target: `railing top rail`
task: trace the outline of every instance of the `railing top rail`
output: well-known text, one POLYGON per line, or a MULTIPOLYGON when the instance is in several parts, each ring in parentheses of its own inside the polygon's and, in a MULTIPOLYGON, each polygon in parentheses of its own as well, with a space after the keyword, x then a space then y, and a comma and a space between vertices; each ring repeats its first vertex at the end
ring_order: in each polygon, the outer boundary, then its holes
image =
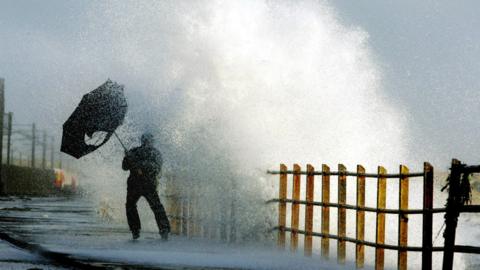
MULTIPOLYGON (((329 203, 315 201, 311 202, 304 200, 282 199, 277 198, 266 201, 267 205, 269 203, 283 202, 281 203, 295 203, 305 205, 323 206, 330 207, 340 208, 344 208, 352 210, 358 210, 362 211, 371 212, 391 214, 413 214, 436 213, 442 213, 446 212, 446 208, 419 209, 408 209, 404 210, 396 209, 383 208, 367 207, 362 207, 354 205, 347 204, 329 203)), ((480 205, 465 205, 460 208, 458 212, 465 213, 480 213, 480 205)))
MULTIPOLYGON (((304 200, 282 199, 273 199, 266 202, 267 204, 270 203, 282 202, 283 203, 295 203, 303 205, 309 205, 330 207, 339 208, 344 208, 352 210, 356 210, 368 212, 382 213, 391 214, 413 214, 436 213, 442 213, 446 212, 446 208, 421 209, 411 209, 405 210, 384 208, 362 207, 354 205, 346 204, 331 203, 319 202, 315 201, 311 202, 304 200)), ((462 212, 480 212, 480 207, 469 207, 471 208, 461 209, 462 212)))
POLYGON ((305 171, 296 172, 292 170, 281 171, 275 170, 267 170, 267 174, 277 175, 281 174, 285 174, 316 175, 330 175, 337 176, 335 175, 355 176, 371 178, 376 178, 380 177, 389 178, 396 178, 407 177, 411 178, 418 177, 423 177, 425 174, 425 172, 420 172, 404 174, 397 173, 395 174, 388 174, 368 173, 364 173, 352 172, 348 171, 344 172, 333 171, 329 172, 318 171, 314 171, 310 173, 305 171))

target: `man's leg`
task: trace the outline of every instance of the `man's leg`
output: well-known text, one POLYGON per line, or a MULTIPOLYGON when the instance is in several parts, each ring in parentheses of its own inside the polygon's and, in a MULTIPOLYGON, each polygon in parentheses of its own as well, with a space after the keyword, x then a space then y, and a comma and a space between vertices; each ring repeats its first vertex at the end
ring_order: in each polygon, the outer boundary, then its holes
POLYGON ((134 240, 135 239, 139 237, 139 233, 141 228, 141 225, 139 215, 137 209, 137 203, 139 199, 141 194, 140 193, 137 189, 133 188, 130 186, 128 186, 127 190, 126 209, 126 213, 129 227, 133 235, 134 240))
POLYGON ((164 208, 160 201, 157 191, 154 188, 153 190, 149 190, 145 196, 145 197, 151 208, 154 214, 160 234, 167 233, 167 235, 170 231, 170 226, 169 221, 164 208))

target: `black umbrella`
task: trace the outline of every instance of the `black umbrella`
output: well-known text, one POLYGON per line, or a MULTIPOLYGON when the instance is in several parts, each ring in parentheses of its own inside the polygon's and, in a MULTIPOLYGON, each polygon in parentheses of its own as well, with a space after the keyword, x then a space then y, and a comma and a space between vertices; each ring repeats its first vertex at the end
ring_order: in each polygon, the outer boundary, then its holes
MULTIPOLYGON (((106 143, 115 132, 116 128, 122 124, 127 111, 127 103, 124 94, 123 86, 108 80, 106 82, 91 92, 83 96, 81 102, 63 126, 63 133, 61 151, 70 155, 78 159, 87 154, 92 152, 106 143), (104 132, 104 140, 97 144, 88 144, 85 140, 85 135, 92 137, 95 132, 104 132)), ((125 147, 122 142, 122 146, 125 147)))

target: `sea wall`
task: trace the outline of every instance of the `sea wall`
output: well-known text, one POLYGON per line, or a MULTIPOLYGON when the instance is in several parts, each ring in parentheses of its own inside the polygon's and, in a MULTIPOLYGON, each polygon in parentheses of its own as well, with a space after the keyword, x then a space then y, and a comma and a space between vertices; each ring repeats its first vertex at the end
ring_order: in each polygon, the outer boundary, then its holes
POLYGON ((3 165, 2 168, 2 178, 4 195, 22 195, 43 196, 52 195, 58 193, 59 189, 55 187, 54 183, 56 178, 54 170, 48 169, 43 169, 24 167, 9 165, 11 166, 3 165))

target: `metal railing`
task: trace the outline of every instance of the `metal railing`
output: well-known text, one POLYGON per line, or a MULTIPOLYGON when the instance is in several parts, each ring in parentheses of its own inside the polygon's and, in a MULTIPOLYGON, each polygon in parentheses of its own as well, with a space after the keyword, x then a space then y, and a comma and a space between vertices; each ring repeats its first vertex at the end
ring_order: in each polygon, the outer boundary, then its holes
MULTIPOLYGON (((422 269, 432 269, 432 252, 444 252, 444 269, 452 269, 448 257, 453 257, 453 252, 480 254, 480 247, 447 244, 447 239, 445 245, 434 247, 432 242, 433 214, 446 213, 447 232, 449 228, 447 218, 449 211, 455 211, 453 218, 462 212, 480 213, 480 205, 465 205, 456 203, 455 207, 433 208, 433 175, 434 169, 429 163, 425 162, 423 172, 410 173, 406 166, 400 165, 399 173, 388 174, 384 167, 379 166, 377 173, 366 173, 363 166, 357 165, 357 172, 347 171, 344 165, 338 165, 338 171, 331 171, 327 165, 322 165, 322 171, 316 171, 312 165, 308 164, 303 172, 298 164, 294 164, 293 170, 288 170, 286 165, 281 164, 279 171, 268 171, 269 174, 279 175, 279 197, 268 201, 267 203, 279 203, 278 226, 272 228, 278 231, 277 245, 281 248, 286 248, 286 234, 290 232, 290 249, 295 252, 298 248, 298 235, 304 235, 304 253, 307 257, 312 255, 312 237, 321 237, 321 253, 324 258, 328 258, 330 251, 330 239, 337 240, 337 261, 341 264, 345 263, 346 255, 346 242, 356 244, 355 262, 356 268, 363 268, 365 263, 365 246, 375 248, 375 269, 383 269, 385 265, 385 250, 396 250, 398 254, 397 269, 407 269, 407 260, 408 252, 422 252, 422 269), (408 246, 408 215, 422 215, 422 246, 408 246), (410 178, 423 179, 423 209, 410 209, 408 205, 409 187, 410 178), (399 209, 386 209, 386 180, 390 178, 399 179, 399 209), (385 214, 399 215, 397 245, 385 244, 385 214), (365 186, 366 178, 375 178, 377 182, 377 207, 365 207, 365 186), (376 213, 375 242, 365 240, 365 212, 371 212, 376 213), (355 238, 346 236, 346 209, 356 210, 356 231, 355 238), (356 177, 356 205, 346 204, 347 192, 347 176, 356 177), (337 176, 338 190, 338 202, 330 202, 330 176, 337 176), (314 206, 321 207, 321 232, 313 232, 313 216, 314 206), (332 207, 338 209, 337 224, 337 234, 330 234, 330 211, 332 207), (315 176, 321 176, 321 201, 314 201, 315 176), (304 229, 299 229, 300 205, 305 205, 305 216, 304 229), (305 200, 300 199, 301 175, 305 175, 305 200), (291 198, 287 198, 287 181, 288 175, 293 175, 292 183, 291 198), (290 227, 287 227, 287 203, 291 205, 290 219, 290 227)), ((462 166, 465 172, 473 172, 480 167, 470 166, 462 166)), ((453 188, 457 187, 454 182, 453 188)), ((449 194, 449 198, 454 195, 449 194)))

